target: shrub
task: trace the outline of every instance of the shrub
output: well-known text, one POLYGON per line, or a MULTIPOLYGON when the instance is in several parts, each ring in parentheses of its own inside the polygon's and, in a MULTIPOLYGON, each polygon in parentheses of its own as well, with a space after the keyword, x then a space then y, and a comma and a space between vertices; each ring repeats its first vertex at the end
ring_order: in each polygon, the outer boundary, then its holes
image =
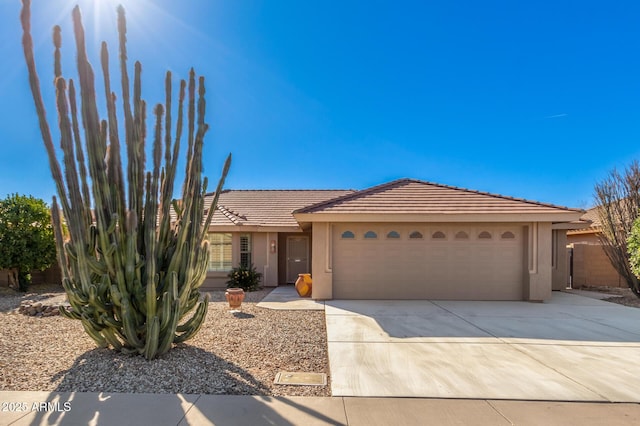
POLYGON ((262 274, 256 271, 255 267, 252 264, 250 267, 240 266, 232 269, 228 275, 227 288, 241 288, 246 291, 254 291, 259 290, 262 274))
POLYGON ((629 256, 630 264, 632 272, 637 276, 635 277, 640 277, 640 218, 637 218, 634 222, 630 233, 627 240, 627 248, 629 256))
POLYGON ((18 289, 23 292, 27 291, 31 280, 30 271, 35 270, 44 270, 52 265, 56 260, 56 249, 53 229, 50 212, 45 202, 32 196, 13 194, 0 201, 0 269, 11 269, 11 279, 14 283, 18 283, 18 289))

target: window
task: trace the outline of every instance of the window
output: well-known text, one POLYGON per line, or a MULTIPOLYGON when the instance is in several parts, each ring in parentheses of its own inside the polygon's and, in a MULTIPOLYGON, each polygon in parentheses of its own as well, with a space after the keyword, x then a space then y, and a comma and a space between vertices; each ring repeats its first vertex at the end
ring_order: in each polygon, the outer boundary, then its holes
POLYGON ((432 234, 432 239, 446 239, 446 235, 441 231, 437 231, 432 234))
POLYGON ((515 239, 515 237, 514 233, 510 231, 505 231, 507 232, 502 233, 501 238, 504 239, 515 239))
POLYGON ((410 233, 409 238, 412 239, 421 239, 423 238, 423 234, 421 232, 417 231, 414 231, 410 233))
POLYGON ((220 271, 225 272, 231 270, 232 266, 232 233, 210 233, 206 236, 209 242, 209 262, 208 271, 220 271))
POLYGON ((385 236, 389 239, 398 239, 400 238, 400 234, 396 231, 391 231, 385 236))
POLYGON ((455 234, 455 239, 467 239, 469 238, 468 234, 464 231, 460 231, 455 234))
POLYGON ((244 234, 240 236, 240 266, 247 268, 251 266, 252 262, 251 253, 251 234, 244 234))
POLYGON ((373 231, 368 231, 364 234, 364 238, 367 239, 376 239, 377 237, 377 233, 373 231))
POLYGON ((492 235, 487 231, 483 231, 478 235, 478 239, 492 239, 492 235))
POLYGON ((353 239, 355 238, 355 234, 351 231, 347 230, 348 231, 344 231, 341 235, 341 238, 344 239, 353 239))

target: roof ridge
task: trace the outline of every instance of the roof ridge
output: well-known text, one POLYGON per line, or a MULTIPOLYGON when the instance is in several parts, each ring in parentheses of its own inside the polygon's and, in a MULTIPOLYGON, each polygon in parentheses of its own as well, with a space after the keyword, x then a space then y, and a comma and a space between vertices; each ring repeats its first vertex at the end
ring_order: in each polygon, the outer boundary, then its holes
POLYGON ((556 204, 542 202, 533 200, 529 200, 524 198, 516 197, 493 193, 485 191, 476 190, 455 186, 414 179, 406 179, 409 181, 437 186, 449 189, 453 189, 483 195, 515 201, 524 202, 531 204, 547 207, 558 208, 562 209, 575 211, 580 212, 584 212, 584 209, 576 208, 571 208, 567 206, 556 205, 556 204))
POLYGON ((531 200, 476 190, 426 181, 410 178, 401 178, 389 182, 377 185, 358 191, 331 199, 312 204, 293 211, 292 213, 303 213, 312 211, 322 207, 357 198, 373 193, 383 191, 389 188, 393 188, 405 185, 411 183, 415 183, 460 191, 487 196, 495 198, 526 203, 539 206, 580 212, 584 212, 584 209, 572 208, 531 200))
POLYGON ((377 185, 372 187, 357 191, 327 200, 312 204, 293 211, 292 214, 298 213, 302 213, 308 210, 316 209, 323 206, 355 198, 364 194, 376 191, 384 187, 399 183, 404 181, 408 182, 412 179, 404 178, 403 179, 399 179, 389 182, 377 185))
POLYGON ((219 211, 233 223, 236 225, 241 225, 240 219, 241 220, 245 221, 247 220, 245 215, 242 215, 231 210, 225 207, 224 205, 219 204, 216 206, 219 211))

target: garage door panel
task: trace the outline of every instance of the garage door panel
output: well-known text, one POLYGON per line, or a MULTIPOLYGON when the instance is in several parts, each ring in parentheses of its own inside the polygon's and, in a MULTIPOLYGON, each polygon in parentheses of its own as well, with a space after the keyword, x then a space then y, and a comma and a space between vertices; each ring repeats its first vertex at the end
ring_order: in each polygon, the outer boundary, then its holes
POLYGON ((335 298, 416 299, 521 300, 523 296, 523 249, 522 228, 518 226, 491 225, 437 225, 429 227, 410 225, 399 225, 392 229, 400 234, 400 238, 387 239, 389 228, 374 224, 334 225, 333 246, 333 292, 335 298), (341 236, 345 229, 353 232, 356 238, 344 240, 341 236), (409 235, 417 229, 423 235, 423 239, 409 239, 409 235), (366 239, 363 234, 373 229, 379 238, 366 239), (513 233, 515 238, 511 239, 499 238, 507 230, 513 233), (438 239, 430 237, 439 230, 448 238, 438 239), (483 230, 490 233, 491 238, 477 238, 483 230), (465 239, 455 239, 456 233, 465 239))

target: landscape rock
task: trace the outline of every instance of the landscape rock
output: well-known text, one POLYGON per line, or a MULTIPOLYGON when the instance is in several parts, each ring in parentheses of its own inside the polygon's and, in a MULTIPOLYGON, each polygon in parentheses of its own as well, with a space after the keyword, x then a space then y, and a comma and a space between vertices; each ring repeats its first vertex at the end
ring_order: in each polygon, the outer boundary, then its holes
POLYGON ((36 303, 32 300, 25 300, 21 302, 19 307, 12 312, 29 316, 42 317, 49 317, 53 316, 60 315, 59 308, 61 306, 69 307, 67 303, 58 303, 54 302, 50 303, 44 302, 46 303, 38 302, 36 303))

